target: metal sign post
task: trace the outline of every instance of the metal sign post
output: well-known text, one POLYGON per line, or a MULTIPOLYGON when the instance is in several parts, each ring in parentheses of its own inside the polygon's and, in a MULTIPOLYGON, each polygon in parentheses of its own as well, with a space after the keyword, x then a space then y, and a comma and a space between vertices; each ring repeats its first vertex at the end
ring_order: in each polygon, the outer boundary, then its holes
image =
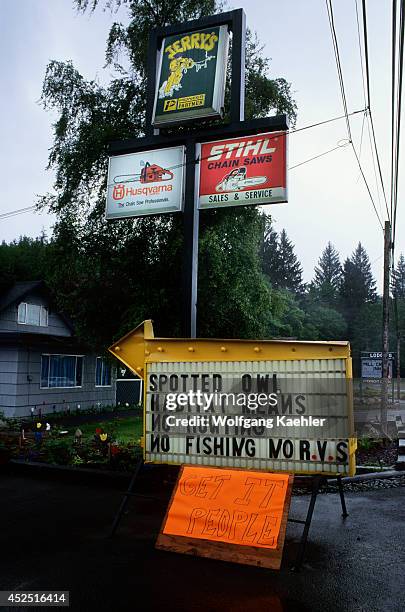
POLYGON ((198 254, 199 222, 199 211, 195 201, 199 190, 196 187, 197 164, 191 162, 196 159, 196 142, 191 138, 186 145, 186 157, 187 161, 186 174, 185 201, 183 219, 183 233, 184 237, 183 252, 183 322, 182 329, 185 337, 196 338, 197 305, 198 254))

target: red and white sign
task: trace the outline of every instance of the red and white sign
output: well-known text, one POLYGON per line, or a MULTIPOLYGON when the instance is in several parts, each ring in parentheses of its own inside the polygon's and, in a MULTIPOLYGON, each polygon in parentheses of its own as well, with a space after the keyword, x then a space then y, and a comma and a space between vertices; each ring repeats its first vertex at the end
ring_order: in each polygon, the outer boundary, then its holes
POLYGON ((286 132, 273 132, 269 133, 241 137, 201 144, 199 203, 200 209, 230 206, 281 203, 287 201, 287 187, 286 132))

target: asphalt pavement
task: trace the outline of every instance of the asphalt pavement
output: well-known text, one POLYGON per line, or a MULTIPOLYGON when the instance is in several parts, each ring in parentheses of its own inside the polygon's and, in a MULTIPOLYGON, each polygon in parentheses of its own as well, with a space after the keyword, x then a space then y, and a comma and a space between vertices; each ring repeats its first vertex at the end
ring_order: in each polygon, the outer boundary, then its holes
MULTIPOLYGON (((375 490, 364 493, 347 493, 347 503, 350 516, 343 522, 337 494, 318 495, 304 566, 298 574, 291 571, 301 527, 297 525, 288 525, 282 568, 279 572, 155 550, 154 543, 163 518, 173 483, 173 473, 162 468, 148 468, 139 482, 139 492, 160 498, 137 498, 132 500, 115 537, 111 539, 106 537, 121 496, 116 483, 78 483, 6 473, 0 474, 0 590, 70 590, 71 610, 88 612, 94 610, 124 611, 205 612, 285 612, 289 611, 332 612, 402 612, 405 608, 405 488, 375 490)), ((293 497, 290 517, 304 517, 309 499, 308 495, 293 497)), ((28 608, 1 608, 13 610, 28 608)))

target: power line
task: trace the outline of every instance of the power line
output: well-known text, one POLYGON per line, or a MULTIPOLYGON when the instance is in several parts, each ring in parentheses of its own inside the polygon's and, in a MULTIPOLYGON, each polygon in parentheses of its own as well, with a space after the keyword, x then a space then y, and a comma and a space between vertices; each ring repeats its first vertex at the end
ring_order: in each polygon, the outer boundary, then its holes
POLYGON ((391 218, 393 218, 393 209, 394 195, 393 191, 394 187, 394 153, 395 131, 395 75, 396 53, 396 0, 393 0, 392 5, 392 48, 391 53, 392 55, 391 60, 392 64, 391 69, 391 137, 391 186, 390 184, 391 198, 390 204, 391 210, 391 218))
POLYGON ((21 214, 28 212, 32 210, 36 209, 36 206, 31 206, 15 210, 0 214, 0 219, 4 219, 21 214))
POLYGON ((346 143, 342 145, 339 145, 333 148, 315 156, 308 159, 288 168, 288 170, 291 170, 317 159, 337 150, 349 146, 349 142, 346 143))
POLYGON ((334 22, 332 2, 331 0, 326 0, 326 4, 327 8, 332 39, 337 69, 341 92, 344 111, 345 113, 349 141, 351 145, 358 165, 369 195, 371 202, 379 224, 382 230, 384 230, 382 222, 379 215, 366 178, 355 147, 352 138, 345 90, 337 38, 334 22))
MULTIPOLYGON (((381 204, 380 194, 377 175, 375 159, 376 155, 375 154, 375 149, 373 149, 369 121, 367 121, 367 130, 369 138, 370 147, 372 160, 373 171, 374 173, 376 189, 378 200, 381 217, 383 217, 382 209, 381 204)), ((388 207, 386 202, 387 211, 387 215, 389 214, 388 211, 388 207)), ((388 215, 388 218, 390 221, 389 217, 388 215)))
POLYGON ((396 124, 395 160, 394 187, 393 191, 394 197, 393 228, 393 237, 392 235, 393 249, 395 244, 396 224, 398 185, 399 163, 399 149, 400 139, 401 121, 402 91, 403 69, 404 43, 404 7, 405 1, 401 0, 400 4, 399 37, 398 69, 397 103, 396 124))
MULTIPOLYGON (((368 116, 370 121, 375 154, 376 157, 380 180, 388 218, 391 221, 385 190, 380 161, 375 134, 373 118, 371 108, 370 83, 369 58, 368 49, 367 24, 366 9, 365 0, 362 0, 363 26, 364 46, 365 64, 367 99, 368 116)), ((357 0, 355 0, 356 6, 356 12, 358 32, 360 51, 360 56, 361 54, 360 33, 357 6, 357 0)), ((364 86, 364 74, 363 76, 363 88, 364 86)), ((363 73, 363 63, 362 66, 362 75, 363 73)))
POLYGON ((338 44, 334 22, 333 9, 331 0, 326 0, 326 5, 327 5, 329 21, 335 55, 340 86, 344 110, 349 138, 350 142, 352 139, 350 124, 348 117, 348 112, 347 103, 344 85, 343 76, 341 65, 338 44))

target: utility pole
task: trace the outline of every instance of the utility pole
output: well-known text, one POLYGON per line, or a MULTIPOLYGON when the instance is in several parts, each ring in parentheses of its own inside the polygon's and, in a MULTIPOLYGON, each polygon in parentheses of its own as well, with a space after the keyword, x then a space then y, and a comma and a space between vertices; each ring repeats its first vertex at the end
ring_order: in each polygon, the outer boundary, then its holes
POLYGON ((382 386, 381 409, 381 426, 383 434, 387 437, 387 419, 388 397, 389 356, 389 304, 390 282, 391 245, 391 229, 390 222, 386 220, 384 227, 384 269, 383 292, 383 318, 382 339, 383 343, 382 358, 382 386))
POLYGON ((401 382, 400 361, 400 352, 401 332, 399 328, 398 307, 396 294, 394 294, 394 307, 395 319, 396 339, 397 343, 396 350, 396 357, 397 365, 396 363, 397 393, 397 399, 400 403, 401 382))
POLYGON ((397 333, 397 398, 399 403, 401 398, 400 396, 401 392, 401 383, 400 362, 400 349, 401 335, 399 331, 397 333))

